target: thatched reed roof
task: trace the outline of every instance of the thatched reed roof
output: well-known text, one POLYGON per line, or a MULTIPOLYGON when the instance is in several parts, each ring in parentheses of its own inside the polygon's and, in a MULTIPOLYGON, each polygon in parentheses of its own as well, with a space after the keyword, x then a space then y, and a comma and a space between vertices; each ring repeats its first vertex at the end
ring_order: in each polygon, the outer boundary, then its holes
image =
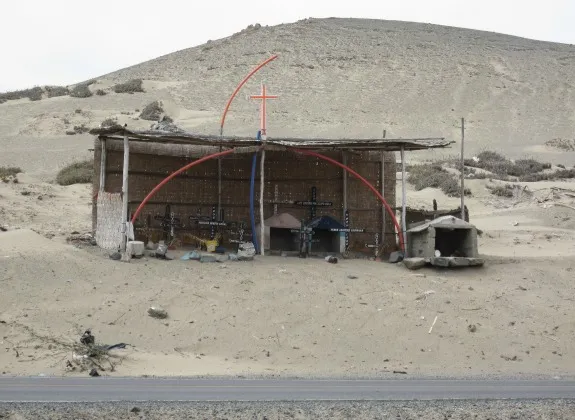
MULTIPOLYGON (((455 141, 449 141, 443 138, 375 139, 336 139, 314 138, 280 138, 268 137, 264 144, 271 146, 321 151, 344 151, 348 150, 367 151, 398 151, 402 149, 409 151, 448 147, 455 141)), ((133 131, 121 126, 92 129, 90 133, 101 138, 121 139, 126 135, 131 142, 142 142, 201 146, 208 147, 221 147, 230 148, 262 145, 260 141, 254 138, 229 136, 221 136, 198 134, 183 132, 151 131, 133 131)))

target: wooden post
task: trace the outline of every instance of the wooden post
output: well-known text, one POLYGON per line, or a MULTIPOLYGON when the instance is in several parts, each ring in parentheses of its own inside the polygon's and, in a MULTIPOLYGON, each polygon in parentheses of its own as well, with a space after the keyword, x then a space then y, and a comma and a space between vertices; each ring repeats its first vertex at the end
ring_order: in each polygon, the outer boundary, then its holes
MULTIPOLYGON (((222 187, 222 162, 221 158, 222 157, 218 158, 218 205, 217 210, 218 218, 220 214, 221 216, 221 211, 222 205, 221 201, 222 187)), ((222 146, 220 146, 219 150, 221 153, 222 149, 222 146)))
POLYGON ((260 255, 264 256, 264 238, 265 234, 264 217, 264 169, 265 153, 265 149, 262 149, 261 163, 260 174, 260 230, 260 255))
MULTIPOLYGON (((381 194, 385 199, 385 153, 383 150, 381 153, 381 194)), ((381 242, 382 246, 382 250, 385 246, 386 236, 386 210, 382 204, 382 238, 381 242)), ((386 130, 383 130, 383 138, 386 139, 386 130)))
POLYGON ((100 140, 101 150, 100 171, 99 184, 99 192, 104 192, 105 188, 106 176, 106 157, 107 159, 106 153, 107 155, 106 146, 106 139, 102 139, 100 140))
POLYGON ((465 126, 465 122, 464 118, 461 118, 461 193, 460 191, 461 197, 461 219, 465 221, 465 203, 464 205, 465 197, 465 190, 464 181, 465 173, 464 175, 465 170, 464 159, 464 148, 465 126))
MULTIPOLYGON (((343 170, 343 200, 342 219, 345 219, 345 215, 347 210, 348 203, 347 202, 347 196, 348 182, 347 171, 343 170)), ((342 152, 342 158, 343 164, 347 166, 348 162, 347 161, 347 154, 344 150, 344 152, 342 152)))
POLYGON ((128 136, 124 135, 124 150, 123 171, 122 194, 122 234, 121 251, 126 251, 128 234, 128 205, 129 201, 128 196, 128 183, 129 161, 129 143, 128 136))
POLYGON ((405 247, 404 258, 408 258, 407 251, 406 214, 406 175, 405 158, 405 154, 404 147, 402 144, 400 151, 401 158, 402 176, 402 231, 404 245, 405 247))

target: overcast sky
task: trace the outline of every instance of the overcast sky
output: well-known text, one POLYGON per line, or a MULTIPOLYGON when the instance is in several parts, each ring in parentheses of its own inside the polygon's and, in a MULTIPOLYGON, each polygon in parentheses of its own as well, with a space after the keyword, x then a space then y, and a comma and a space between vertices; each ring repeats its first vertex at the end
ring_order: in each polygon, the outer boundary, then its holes
POLYGON ((0 91, 50 84, 66 85, 85 80, 172 52, 230 35, 253 23, 268 25, 291 22, 308 17, 353 17, 424 22, 498 32, 542 40, 575 44, 575 0, 313 0, 159 0, 4 0, 1 8, 0 42, 2 57, 0 64, 0 91))

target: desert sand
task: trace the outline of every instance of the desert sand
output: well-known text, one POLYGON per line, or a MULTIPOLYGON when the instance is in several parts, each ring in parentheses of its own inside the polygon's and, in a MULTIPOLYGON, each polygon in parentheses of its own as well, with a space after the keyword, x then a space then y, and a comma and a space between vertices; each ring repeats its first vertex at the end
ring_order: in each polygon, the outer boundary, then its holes
MULTIPOLYGON (((398 371, 414 375, 453 376, 481 375, 556 376, 573 375, 575 339, 573 268, 575 264, 575 239, 573 210, 535 203, 537 196, 522 204, 509 199, 497 209, 487 196, 467 199, 472 219, 484 232, 478 246, 488 262, 484 269, 408 271, 402 266, 366 260, 341 260, 336 266, 317 259, 261 257, 252 262, 201 263, 192 261, 143 259, 125 263, 113 261, 98 247, 69 245, 65 240, 73 231, 88 232, 90 227, 90 188, 86 186, 59 187, 22 176, 18 184, 0 184, 3 220, 9 230, 0 234, 0 278, 3 292, 0 298, 1 365, 3 374, 87 374, 81 371, 67 372, 64 364, 73 357, 72 346, 86 328, 91 328, 98 342, 105 344, 128 343, 127 349, 114 351, 115 372, 105 365, 105 375, 185 375, 382 376, 398 371), (159 320, 147 316, 147 309, 158 304, 168 311, 169 319, 159 320), (437 315, 438 319, 431 334, 428 330, 437 315)), ((442 195, 437 190, 409 191, 413 205, 442 195)), ((456 199, 442 197, 437 200, 449 204, 456 199)), ((481 185, 470 186, 475 191, 481 191, 481 185)))
MULTIPOLYGON (((0 373, 4 375, 87 375, 85 371, 66 369, 66 362, 73 359, 73 346, 85 329, 91 328, 99 344, 127 343, 127 349, 114 351, 114 367, 103 365, 102 375, 185 375, 376 376, 396 375, 443 376, 575 376, 575 283, 575 211, 554 204, 574 205, 575 181, 521 183, 534 193, 506 198, 492 196, 486 186, 500 181, 467 180, 473 195, 466 199, 472 222, 483 231, 478 246, 487 263, 483 269, 407 271, 403 266, 365 260, 341 260, 335 266, 322 260, 273 257, 256 258, 253 262, 200 263, 191 261, 144 259, 122 264, 95 247, 65 241, 73 232, 88 233, 91 228, 91 185, 58 186, 52 181, 58 170, 70 162, 91 157, 92 136, 64 134, 73 125, 96 126, 108 116, 137 129, 151 126, 136 111, 157 98, 181 128, 216 135, 219 117, 227 96, 247 71, 274 52, 282 56, 261 74, 281 100, 270 106, 269 133, 296 136, 379 136, 385 128, 389 137, 440 136, 458 140, 458 117, 468 118, 468 155, 493 147, 510 158, 529 155, 557 164, 573 164, 573 154, 544 145, 555 137, 571 142, 575 102, 575 47, 475 31, 398 22, 311 19, 293 24, 248 31, 97 78, 91 89, 108 89, 113 83, 143 77, 146 93, 105 95, 82 99, 66 97, 11 101, 0 105, 0 166, 21 166, 18 183, 0 183, 0 258, 0 373), (147 310, 151 305, 161 305, 170 315, 165 321, 148 317, 147 310)), ((257 106, 238 96, 225 129, 228 134, 252 134, 257 126, 257 106)), ((408 186, 408 205, 429 208, 434 197, 443 209, 457 207, 460 201, 432 188, 415 191, 408 186)), ((408 155, 410 162, 456 154, 458 145, 450 151, 408 155)), ((245 85, 244 94, 258 88, 259 79, 245 85)))

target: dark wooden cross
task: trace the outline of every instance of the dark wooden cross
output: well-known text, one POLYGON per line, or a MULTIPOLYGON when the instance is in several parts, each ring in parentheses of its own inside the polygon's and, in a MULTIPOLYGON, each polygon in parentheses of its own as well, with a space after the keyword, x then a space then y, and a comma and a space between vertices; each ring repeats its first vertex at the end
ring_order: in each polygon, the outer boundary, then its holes
POLYGON ((229 243, 239 244, 244 242, 244 237, 247 236, 253 236, 249 233, 246 233, 247 222, 231 222, 231 230, 228 232, 232 235, 237 235, 237 239, 229 239, 229 243))
POLYGON ((307 201, 294 201, 293 204, 301 206, 305 206, 310 208, 310 220, 314 219, 316 215, 316 207, 331 207, 333 204, 333 202, 327 201, 317 201, 317 190, 315 186, 312 186, 311 191, 311 200, 307 201))
POLYGON ((344 224, 344 228, 333 228, 329 230, 332 232, 345 232, 345 250, 347 251, 349 247, 349 233, 364 233, 366 229, 362 228, 351 228, 350 225, 350 219, 349 212, 347 209, 345 212, 344 224))
POLYGON ((228 223, 223 220, 223 209, 221 210, 219 219, 217 216, 217 206, 213 206, 211 210, 211 216, 201 216, 201 209, 198 209, 198 212, 196 216, 190 216, 190 222, 194 222, 200 226, 210 226, 210 238, 212 241, 215 237, 217 227, 227 227, 228 223))
POLYGON ((165 209, 165 215, 157 215, 153 218, 160 221, 162 229, 165 235, 165 239, 168 240, 171 238, 173 239, 175 235, 175 230, 183 227, 180 218, 175 216, 175 213, 171 211, 171 206, 168 204, 165 209))
POLYGON ((374 249, 375 257, 377 258, 379 251, 379 233, 375 233, 374 244, 367 244, 366 242, 365 246, 366 248, 370 248, 374 249))
POLYGON ((302 218, 300 229, 291 229, 292 233, 299 233, 299 258, 306 258, 311 251, 311 247, 312 243, 316 243, 320 240, 313 240, 314 229, 306 225, 305 221, 302 218))

